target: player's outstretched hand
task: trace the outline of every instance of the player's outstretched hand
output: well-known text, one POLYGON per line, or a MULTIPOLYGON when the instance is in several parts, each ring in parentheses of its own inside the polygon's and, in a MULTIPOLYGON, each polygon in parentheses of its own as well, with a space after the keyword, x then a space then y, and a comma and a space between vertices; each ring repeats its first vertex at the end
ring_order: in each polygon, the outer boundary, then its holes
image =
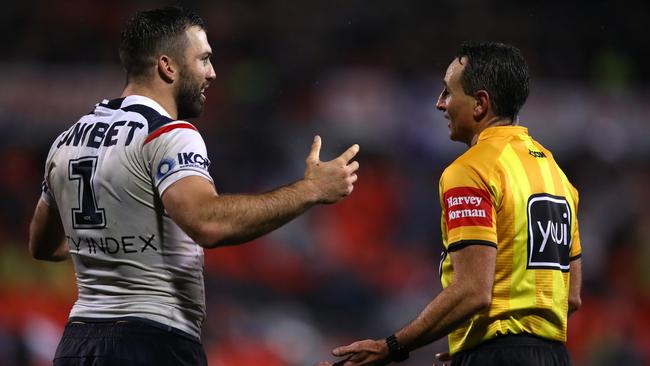
POLYGON ((333 203, 337 202, 350 194, 353 190, 357 177, 355 173, 359 167, 358 161, 351 161, 359 150, 359 145, 355 144, 349 148, 338 157, 330 161, 324 162, 320 160, 321 138, 317 134, 314 138, 310 153, 306 159, 306 167, 304 176, 304 180, 311 183, 316 193, 318 203, 333 203))
POLYGON ((344 358, 333 364, 326 362, 320 362, 315 366, 381 366, 386 365, 391 362, 388 357, 388 350, 384 340, 363 340, 348 345, 335 348, 331 353, 335 356, 344 358))
POLYGON ((451 357, 449 353, 447 352, 440 352, 435 355, 437 360, 438 361, 434 362, 433 366, 445 366, 449 365, 451 361, 451 357))

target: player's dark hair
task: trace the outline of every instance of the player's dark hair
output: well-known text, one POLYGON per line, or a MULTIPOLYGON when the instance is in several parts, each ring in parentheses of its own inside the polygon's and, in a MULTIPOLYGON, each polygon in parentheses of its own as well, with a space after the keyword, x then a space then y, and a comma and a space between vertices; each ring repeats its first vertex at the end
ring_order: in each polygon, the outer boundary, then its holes
POLYGON ((517 115, 529 95, 529 76, 527 64, 520 50, 513 46, 495 42, 464 42, 455 55, 462 64, 462 58, 467 57, 465 67, 460 79, 464 92, 469 95, 473 95, 480 90, 484 90, 488 92, 495 116, 511 118, 514 123, 517 115))
POLYGON ((202 19, 197 15, 180 7, 176 6, 150 10, 136 13, 128 22, 122 34, 119 54, 122 64, 126 71, 128 80, 142 76, 155 64, 158 56, 164 54, 181 59, 186 45, 187 39, 185 32, 189 27, 197 26, 205 30, 205 25, 202 19))

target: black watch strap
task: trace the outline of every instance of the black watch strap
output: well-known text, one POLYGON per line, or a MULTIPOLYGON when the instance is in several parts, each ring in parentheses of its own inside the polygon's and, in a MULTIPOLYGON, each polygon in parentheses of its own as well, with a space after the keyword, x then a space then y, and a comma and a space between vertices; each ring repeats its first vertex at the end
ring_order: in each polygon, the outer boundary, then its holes
POLYGON ((397 362, 401 362, 409 358, 409 353, 407 349, 400 345, 396 338, 394 334, 386 338, 385 340, 389 350, 389 356, 392 361, 397 362))

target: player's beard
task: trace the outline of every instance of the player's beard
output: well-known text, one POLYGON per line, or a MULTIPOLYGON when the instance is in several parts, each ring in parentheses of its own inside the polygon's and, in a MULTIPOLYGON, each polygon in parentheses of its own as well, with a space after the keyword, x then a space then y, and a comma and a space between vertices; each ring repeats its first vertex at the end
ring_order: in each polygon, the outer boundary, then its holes
POLYGON ((201 82, 196 82, 192 79, 192 75, 188 71, 186 67, 180 69, 180 76, 179 83, 176 94, 176 100, 178 116, 178 119, 184 119, 195 118, 199 116, 203 109, 203 102, 201 98, 201 93, 203 86, 201 82))

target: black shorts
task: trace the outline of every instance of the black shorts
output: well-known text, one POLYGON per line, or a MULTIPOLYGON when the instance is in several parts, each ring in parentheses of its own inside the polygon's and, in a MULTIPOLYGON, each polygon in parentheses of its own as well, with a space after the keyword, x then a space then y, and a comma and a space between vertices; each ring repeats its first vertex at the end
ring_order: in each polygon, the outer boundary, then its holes
POLYGON ((53 364, 59 366, 146 366, 171 365, 206 366, 207 362, 203 348, 199 341, 187 336, 151 325, 144 322, 131 320, 125 321, 121 320, 108 322, 70 322, 66 325, 63 336, 57 348, 53 364))
POLYGON ((520 334, 516 335, 509 335, 499 336, 483 343, 477 347, 467 351, 459 353, 453 357, 451 366, 474 366, 476 365, 485 366, 567 366, 571 365, 569 354, 564 344, 560 342, 548 340, 534 336, 525 334, 520 334))

